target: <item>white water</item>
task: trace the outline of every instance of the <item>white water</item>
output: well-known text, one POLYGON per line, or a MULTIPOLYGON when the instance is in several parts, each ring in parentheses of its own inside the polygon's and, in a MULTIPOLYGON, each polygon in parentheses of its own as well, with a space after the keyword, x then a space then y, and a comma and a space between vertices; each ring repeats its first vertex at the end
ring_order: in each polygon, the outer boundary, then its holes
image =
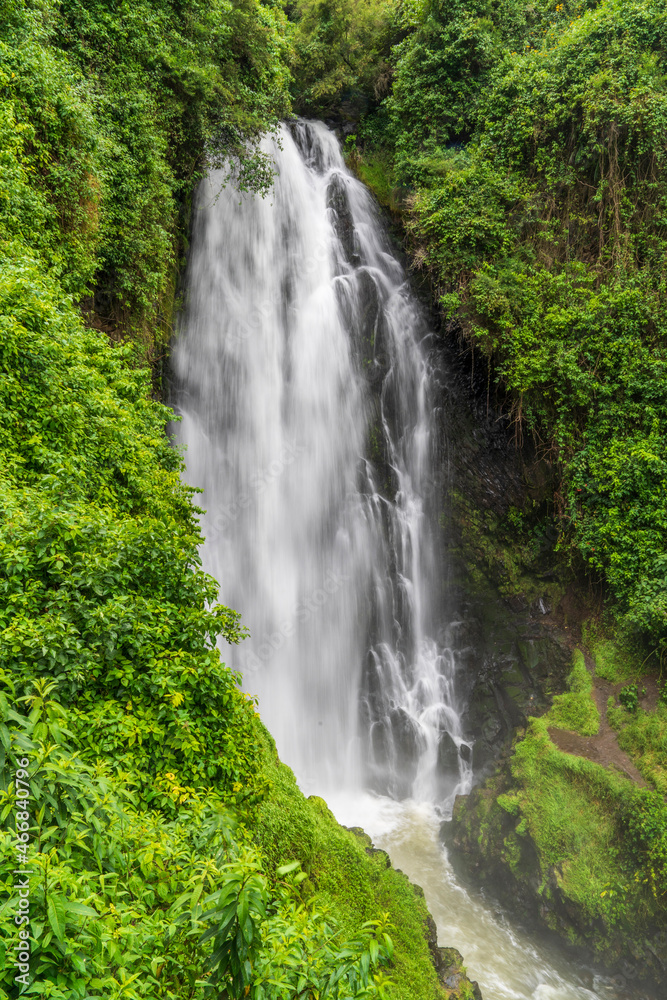
POLYGON ((242 611, 252 638, 226 655, 240 669, 281 752, 304 786, 327 790, 360 788, 370 780, 379 791, 443 799, 470 788, 471 767, 457 752, 462 740, 455 680, 455 659, 431 596, 437 592, 435 543, 424 507, 425 487, 431 482, 432 450, 428 371, 419 341, 426 330, 398 263, 388 251, 368 191, 345 172, 335 137, 321 125, 299 124, 295 141, 285 129, 281 149, 270 142, 280 170, 268 199, 219 190, 222 177, 214 173, 199 195, 185 332, 174 353, 189 481, 204 487, 205 566, 220 582, 223 602, 242 611), (376 463, 368 459, 368 436, 375 439, 376 463), (350 224, 336 236, 335 222, 348 218, 350 224))
POLYGON ((375 844, 388 852, 393 864, 424 889, 428 907, 437 925, 439 941, 449 947, 457 947, 464 957, 469 977, 478 982, 485 1000, 631 1000, 622 985, 622 976, 615 983, 574 962, 542 940, 533 940, 479 895, 469 891, 461 885, 437 836, 439 818, 431 804, 412 801, 400 803, 367 795, 335 798, 328 803, 344 825, 360 825, 369 833, 375 844))
POLYGON ((221 582, 220 601, 241 611, 252 638, 225 651, 228 664, 243 671, 245 688, 259 697, 260 713, 304 790, 326 795, 342 822, 364 825, 425 890, 443 942, 460 947, 487 1000, 588 1000, 610 996, 602 986, 586 991, 576 973, 557 969, 548 955, 520 937, 458 885, 435 838, 436 816, 449 813, 455 794, 471 789, 470 745, 461 729, 455 634, 442 592, 436 529, 438 484, 437 431, 422 340, 428 331, 364 187, 345 171, 336 139, 322 124, 301 123, 275 143, 266 141, 279 169, 271 195, 265 199, 220 187, 222 175, 214 173, 199 191, 188 285, 188 303, 173 359, 188 481, 203 488, 204 567, 221 582))

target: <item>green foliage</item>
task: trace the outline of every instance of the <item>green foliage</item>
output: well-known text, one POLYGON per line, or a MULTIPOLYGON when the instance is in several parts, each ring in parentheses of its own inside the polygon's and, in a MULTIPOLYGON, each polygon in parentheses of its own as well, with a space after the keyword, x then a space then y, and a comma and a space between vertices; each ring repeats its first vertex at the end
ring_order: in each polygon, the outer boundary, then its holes
POLYGON ((415 262, 428 270, 446 313, 457 317, 466 336, 489 357, 490 373, 507 389, 518 440, 527 429, 543 452, 558 464, 563 485, 558 492, 560 547, 578 565, 606 581, 626 630, 646 639, 658 651, 667 641, 666 549, 667 329, 663 265, 667 241, 667 54, 664 46, 667 12, 658 0, 593 0, 553 3, 433 3, 425 4, 391 57, 395 67, 393 90, 377 120, 399 181, 415 188, 407 221, 415 262))
POLYGON ((472 131, 475 110, 480 94, 490 81, 493 68, 503 58, 510 40, 525 21, 526 9, 524 4, 513 2, 496 5, 486 0, 444 2, 433 0, 423 4, 421 15, 413 23, 414 30, 394 49, 393 57, 396 67, 392 93, 387 103, 390 119, 390 133, 395 142, 400 179, 421 182, 434 156, 439 156, 448 144, 466 142, 472 131))
POLYGON ((328 112, 343 99, 360 101, 362 109, 371 100, 376 102, 387 93, 391 77, 388 57, 395 31, 394 16, 396 8, 396 0, 296 0, 294 7, 295 24, 292 59, 295 101, 300 109, 321 114, 328 112))
POLYGON ((618 695, 619 701, 628 712, 636 712, 638 704, 638 690, 636 684, 631 684, 621 689, 618 695))
POLYGON ((346 152, 348 161, 355 170, 362 181, 370 187, 381 205, 393 210, 397 208, 391 163, 388 156, 381 151, 376 154, 372 153, 364 153, 363 158, 357 154, 356 147, 352 146, 351 150, 347 147, 346 152))
MULTIPOLYGON (((222 987, 235 997, 249 994, 258 1000, 304 995, 367 999, 384 996, 384 980, 378 968, 391 958, 393 946, 382 921, 368 921, 355 941, 342 941, 336 925, 311 903, 300 900, 295 863, 278 869, 279 884, 269 884, 256 851, 217 790, 179 788, 173 774, 156 787, 148 809, 140 786, 147 777, 136 770, 125 772, 102 760, 88 765, 68 744, 68 714, 51 696, 55 684, 37 683, 31 696, 29 717, 11 710, 2 695, 3 728, 17 750, 3 758, 0 774, 0 813, 6 822, 0 845, 6 875, 2 887, 10 902, 14 892, 15 823, 20 820, 14 775, 29 777, 29 812, 30 842, 27 865, 30 871, 31 995, 63 998, 209 997, 222 987), (164 818, 175 801, 180 805, 175 819, 164 818), (29 761, 28 769, 17 769, 17 755, 29 761)), ((0 913, 2 955, 16 935, 12 906, 5 902, 0 913)), ((15 996, 14 968, 9 964, 0 978, 0 997, 15 996)), ((5 677, 5 691, 12 696, 11 684, 5 677)))
POLYGON ((220 634, 233 643, 243 636, 235 614, 215 604, 218 585, 199 570, 199 531, 190 491, 179 481, 180 460, 163 433, 170 411, 148 400, 146 373, 127 368, 129 349, 113 349, 101 335, 84 329, 68 299, 32 265, 7 263, 0 280, 1 371, 0 450, 2 457, 0 552, 0 656, 28 688, 35 676, 53 677, 61 697, 77 705, 82 745, 117 756, 133 745, 145 768, 182 768, 186 778, 235 784, 251 765, 234 750, 234 730, 244 717, 234 677, 221 667, 214 643, 220 634), (205 710, 213 723, 204 739, 188 727, 205 710))
POLYGON ((663 796, 647 789, 635 789, 632 795, 626 797, 623 819, 627 841, 630 845, 631 861, 635 871, 635 880, 650 889, 654 899, 664 906, 667 899, 667 807, 663 796))
POLYGON ((279 1000, 287 995, 326 998, 352 997, 367 1000, 384 996, 384 982, 378 968, 392 959, 393 946, 382 921, 367 921, 358 940, 339 945, 335 928, 323 915, 301 902, 296 885, 306 877, 296 862, 279 867, 276 873, 280 878, 288 878, 287 886, 272 898, 260 865, 251 855, 242 865, 237 861, 224 867, 224 885, 202 902, 208 908, 201 918, 212 925, 201 940, 213 939, 213 952, 208 963, 213 973, 209 981, 214 988, 225 988, 236 996, 250 995, 255 1000, 279 1000))
POLYGON ((0 241, 18 238, 77 300, 84 299, 100 325, 119 334, 133 329, 154 340, 163 334, 192 187, 207 159, 216 166, 235 161, 245 184, 265 191, 274 172, 254 144, 288 110, 285 23, 281 5, 253 0, 218 0, 204 5, 195 0, 176 5, 166 0, 141 0, 135 3, 91 3, 13 0, 0 24, 0 151, 5 166, 0 204, 0 241))
POLYGON ((593 697, 593 679, 586 667, 584 655, 576 649, 573 658, 573 668, 567 680, 568 692, 555 696, 550 710, 544 718, 547 725, 579 733, 584 736, 592 736, 598 733, 600 724, 599 713, 593 697))

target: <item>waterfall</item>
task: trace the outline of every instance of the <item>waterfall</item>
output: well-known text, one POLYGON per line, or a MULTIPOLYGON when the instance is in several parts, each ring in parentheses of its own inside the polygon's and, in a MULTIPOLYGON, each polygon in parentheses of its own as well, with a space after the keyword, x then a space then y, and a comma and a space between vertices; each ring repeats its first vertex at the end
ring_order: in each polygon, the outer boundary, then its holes
POLYGON ((437 835, 441 817, 450 814, 455 794, 471 789, 471 747, 460 727, 465 688, 454 608, 448 604, 438 518, 443 505, 442 417, 437 408, 437 369, 429 363, 430 332, 369 193, 345 168, 335 136, 321 124, 300 121, 263 144, 276 163, 275 185, 266 199, 223 186, 225 174, 214 172, 199 186, 187 283, 188 295, 173 356, 179 441, 186 449, 187 481, 202 489, 203 567, 220 581, 220 602, 241 611, 252 638, 223 651, 228 664, 243 673, 244 688, 257 696, 262 717, 305 792, 324 793, 341 823, 363 826, 409 876, 423 885, 443 940, 460 948, 486 997, 507 1000, 621 1000, 613 985, 528 937, 459 884, 437 835))
POLYGON ((186 304, 174 356, 180 443, 186 446, 187 479, 202 489, 203 567, 220 581, 220 602, 241 611, 252 638, 224 652, 229 665, 242 671, 245 689, 258 696, 260 714, 304 789, 324 792, 365 787, 399 799, 409 797, 437 802, 445 811, 456 793, 470 790, 472 749, 461 730, 454 633, 444 591, 438 522, 441 476, 437 455, 438 424, 425 341, 430 332, 368 192, 346 169, 335 136, 321 123, 299 121, 263 144, 276 163, 275 184, 265 199, 223 185, 224 174, 213 171, 198 189, 186 304))

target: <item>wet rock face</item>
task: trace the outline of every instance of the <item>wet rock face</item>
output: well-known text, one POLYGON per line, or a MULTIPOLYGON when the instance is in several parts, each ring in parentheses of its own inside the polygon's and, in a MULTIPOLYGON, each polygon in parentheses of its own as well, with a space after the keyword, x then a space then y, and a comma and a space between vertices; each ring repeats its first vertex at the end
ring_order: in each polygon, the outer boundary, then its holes
MULTIPOLYGON (((528 716, 540 714, 550 704, 549 689, 561 689, 569 667, 569 652, 557 635, 549 635, 528 615, 521 616, 509 615, 498 607, 499 614, 476 621, 471 619, 466 637, 474 651, 474 660, 467 669, 468 685, 467 707, 463 719, 464 732, 474 741, 472 751, 473 769, 477 780, 488 774, 509 744, 515 730, 526 725, 528 716)), ((468 748, 462 748, 462 756, 468 752, 468 748)))
POLYGON ((437 756, 438 768, 441 772, 458 774, 458 765, 459 751, 451 735, 444 730, 440 735, 438 746, 438 754, 437 756))
POLYGON ((395 772, 398 785, 395 792, 400 799, 409 795, 417 772, 419 759, 425 748, 425 738, 418 725, 403 708, 396 708, 389 713, 389 723, 393 741, 393 747, 395 758, 395 772))
POLYGON ((318 142, 314 133, 307 123, 300 123, 296 121, 288 121, 286 124, 294 141, 307 164, 319 173, 324 173, 325 166, 322 143, 318 142))
POLYGON ((356 282, 357 304, 356 316, 358 328, 358 335, 356 342, 359 346, 363 372, 372 389, 379 391, 390 366, 390 361, 387 346, 386 318, 376 282, 371 273, 365 268, 360 268, 356 273, 356 282))
POLYGON ((373 720, 366 703, 366 723, 369 728, 369 741, 370 759, 368 766, 367 778, 371 787, 380 794, 384 794, 399 799, 409 796, 417 773, 419 760, 426 747, 425 737, 418 723, 402 707, 393 708, 380 717, 373 720))
POLYGON ((350 206, 346 183, 342 174, 334 173, 331 177, 327 190, 327 206, 330 211, 331 219, 334 230, 342 248, 345 259, 350 265, 357 265, 360 261, 356 248, 354 224, 350 206))

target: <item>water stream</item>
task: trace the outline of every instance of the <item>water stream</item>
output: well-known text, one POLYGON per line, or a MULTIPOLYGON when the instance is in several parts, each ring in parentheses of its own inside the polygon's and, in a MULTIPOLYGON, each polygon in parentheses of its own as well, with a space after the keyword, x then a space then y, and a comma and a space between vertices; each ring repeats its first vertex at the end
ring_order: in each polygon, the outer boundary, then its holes
POLYGON ((465 696, 455 610, 448 602, 437 523, 443 478, 441 418, 435 408, 426 346, 430 332, 368 193, 345 169, 336 138, 323 124, 300 122, 264 143, 278 165, 274 188, 265 199, 222 186, 224 174, 213 172, 198 192, 186 308, 174 356, 180 441, 186 446, 187 481, 203 488, 204 567, 220 581, 222 603, 241 610, 252 638, 224 652, 228 664, 242 671, 245 689, 258 696, 261 715, 305 791, 324 795, 342 822, 364 826, 400 867, 423 886, 443 943, 460 947, 487 1000, 608 1000, 611 988, 515 932, 489 905, 459 886, 436 835, 439 819, 449 814, 455 795, 472 787, 471 738, 460 727, 465 696))

